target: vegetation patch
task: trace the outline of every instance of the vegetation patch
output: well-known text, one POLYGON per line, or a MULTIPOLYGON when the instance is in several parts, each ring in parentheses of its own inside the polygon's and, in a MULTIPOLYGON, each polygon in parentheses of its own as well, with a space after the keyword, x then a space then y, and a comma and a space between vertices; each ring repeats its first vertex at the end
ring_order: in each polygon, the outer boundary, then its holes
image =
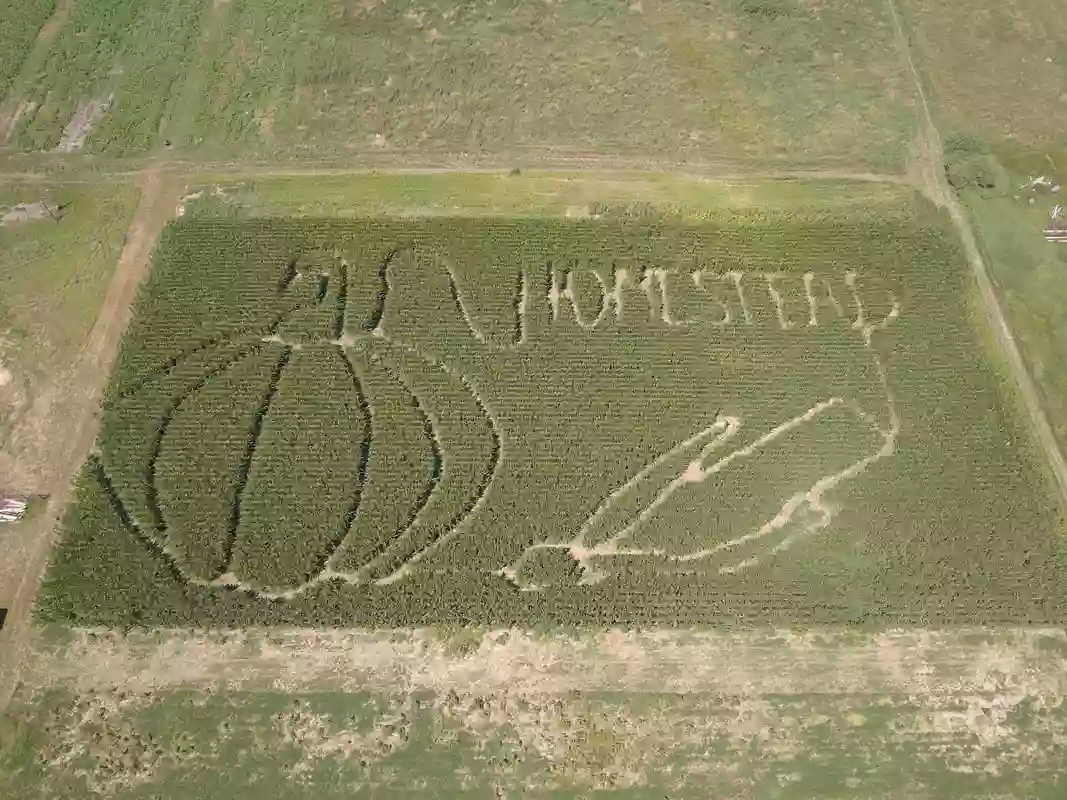
MULTIPOLYGON (((30 2, 21 2, 17 0, 4 0, 0 5, 0 41, 3 45, 0 49, 0 101, 4 98, 10 85, 36 41, 39 30, 53 12, 56 0, 30 0, 30 2)), ((0 109, 0 130, 3 130, 3 116, 5 112, 0 109)))
POLYGON ((695 798, 745 792, 794 800, 818 796, 874 798, 889 795, 904 782, 920 797, 1013 796, 1022 785, 1030 798, 1059 798, 1057 733, 1065 722, 1061 694, 1022 699, 1007 692, 905 694, 885 692, 752 694, 575 692, 543 695, 513 691, 315 692, 294 697, 282 693, 197 690, 133 693, 109 685, 88 693, 55 688, 25 694, 0 721, 0 790, 19 798, 106 797, 120 800, 149 797, 254 798, 284 786, 285 797, 346 798, 369 793, 460 798, 476 793, 543 798, 613 793, 628 797, 695 798))
POLYGON ((881 3, 841 3, 832 12, 799 0, 674 0, 651 3, 556 3, 548 7, 507 0, 492 4, 358 3, 335 1, 313 4, 282 0, 267 7, 250 0, 232 0, 218 24, 219 30, 199 69, 206 83, 190 133, 174 146, 214 154, 254 152, 316 158, 405 158, 405 154, 514 157, 519 163, 595 153, 640 159, 777 163, 901 165, 916 112, 910 80, 895 48, 889 12, 881 3))

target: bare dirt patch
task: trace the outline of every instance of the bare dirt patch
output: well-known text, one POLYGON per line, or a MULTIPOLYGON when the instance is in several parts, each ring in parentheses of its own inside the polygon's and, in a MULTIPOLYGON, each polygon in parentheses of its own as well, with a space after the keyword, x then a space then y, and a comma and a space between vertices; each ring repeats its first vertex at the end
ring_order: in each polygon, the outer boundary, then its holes
POLYGON ((8 227, 43 220, 57 220, 62 212, 59 204, 50 200, 40 200, 32 203, 21 203, 11 207, 0 207, 0 227, 8 227))
POLYGON ((94 124, 110 107, 114 97, 113 92, 105 95, 80 103, 73 116, 65 127, 55 152, 67 153, 74 152, 82 149, 91 131, 94 124))

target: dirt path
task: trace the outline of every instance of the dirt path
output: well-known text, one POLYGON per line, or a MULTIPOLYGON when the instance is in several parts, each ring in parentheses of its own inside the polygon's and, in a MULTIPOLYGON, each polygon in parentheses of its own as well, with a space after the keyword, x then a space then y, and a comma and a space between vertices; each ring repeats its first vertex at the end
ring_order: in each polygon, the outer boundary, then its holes
POLYGON ((117 353, 119 340, 129 318, 130 306, 147 269, 152 247, 181 195, 183 185, 179 178, 159 170, 150 168, 140 178, 141 197, 99 315, 82 350, 76 356, 70 378, 62 383, 63 395, 52 404, 49 419, 38 422, 50 426, 52 441, 57 445, 49 454, 50 485, 41 488, 51 496, 46 509, 19 530, 21 541, 16 549, 4 553, 6 582, 0 585, 0 605, 10 609, 0 639, 0 709, 9 701, 29 638, 29 614, 55 533, 71 495, 71 485, 94 442, 98 426, 97 406, 117 353))
MULTIPOLYGON (((39 31, 34 44, 24 63, 29 63, 41 54, 47 52, 51 47, 59 32, 68 19, 73 5, 73 0, 58 0, 53 14, 44 24, 39 31)), ((6 145, 15 127, 22 116, 30 110, 28 104, 19 99, 19 83, 16 78, 10 89, 9 94, 0 105, 0 148, 6 145)))
MULTIPOLYGON (((588 155, 550 159, 524 167, 529 173, 561 172, 601 176, 616 173, 623 175, 660 174, 683 180, 737 182, 754 182, 784 180, 810 180, 886 184, 912 186, 912 177, 901 173, 879 172, 832 167, 764 169, 746 169, 743 163, 682 163, 588 155)), ((473 161, 459 157, 452 159, 446 155, 431 160, 417 154, 407 154, 406 157, 375 158, 364 163, 330 166, 302 163, 244 165, 234 162, 198 162, 179 159, 152 160, 157 167, 185 177, 191 183, 212 181, 216 182, 279 178, 366 176, 386 173, 400 175, 426 175, 460 173, 489 174, 507 172, 515 165, 505 158, 473 161)), ((141 172, 143 164, 135 160, 94 161, 90 171, 81 173, 74 156, 62 178, 66 183, 95 182, 109 178, 122 179, 141 172)), ((0 170, 0 181, 22 182, 55 180, 54 176, 26 170, 0 170)))
POLYGON ((922 114, 920 134, 914 148, 912 177, 917 186, 933 202, 948 211, 960 238, 976 279, 982 301, 992 330, 1013 373, 1035 435, 1052 471, 1063 500, 1067 503, 1067 465, 1041 402, 1039 393, 1026 365, 1002 307, 966 212, 948 183, 944 168, 945 159, 942 139, 936 127, 924 87, 915 63, 896 0, 887 0, 899 46, 907 62, 920 102, 922 114))

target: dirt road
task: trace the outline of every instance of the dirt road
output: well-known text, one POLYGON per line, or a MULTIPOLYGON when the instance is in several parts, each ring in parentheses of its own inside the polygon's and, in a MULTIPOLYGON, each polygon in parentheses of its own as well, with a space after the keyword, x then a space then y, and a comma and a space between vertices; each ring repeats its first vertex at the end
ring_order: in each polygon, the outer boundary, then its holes
POLYGON ((46 472, 52 479, 42 490, 51 496, 46 509, 18 529, 19 541, 4 550, 5 566, 0 584, 0 605, 10 609, 0 639, 0 709, 6 705, 16 684, 18 671, 29 639, 29 614, 58 524, 66 509, 75 475, 91 450, 98 428, 98 405, 118 349, 138 287, 147 272, 150 254, 158 235, 173 212, 184 187, 178 177, 156 168, 147 170, 139 177, 140 199, 101 310, 82 350, 76 355, 70 375, 58 383, 63 389, 62 397, 50 404, 48 420, 28 420, 27 424, 49 426, 55 446, 49 452, 46 472))

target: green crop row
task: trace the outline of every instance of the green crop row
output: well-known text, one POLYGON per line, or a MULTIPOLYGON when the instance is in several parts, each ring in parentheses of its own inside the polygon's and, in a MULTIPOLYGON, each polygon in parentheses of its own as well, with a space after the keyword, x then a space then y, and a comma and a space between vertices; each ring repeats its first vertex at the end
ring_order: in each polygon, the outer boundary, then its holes
POLYGON ((178 406, 163 437, 154 472, 158 487, 159 513, 165 522, 167 539, 181 555, 187 573, 202 579, 213 579, 227 571, 232 554, 232 538, 236 532, 236 506, 246 483, 249 464, 257 442, 258 434, 281 370, 290 353, 278 345, 260 348, 238 361, 224 372, 208 379, 198 392, 191 394, 178 406))
POLYGON ((32 0, 28 3, 21 0, 3 0, 0 4, 0 57, 0 98, 4 98, 12 81, 32 48, 42 26, 53 12, 55 5, 54 0, 32 0))
MULTIPOLYGON (((628 220, 332 220, 182 221, 168 229, 138 304, 106 402, 99 460, 88 471, 44 591, 42 611, 48 619, 109 620, 126 605, 129 619, 183 620, 183 624, 419 624, 442 621, 524 624, 535 619, 584 622, 859 621, 870 619, 1055 620, 1067 606, 1062 518, 1045 474, 971 313, 967 264, 938 224, 811 222, 772 217, 729 225, 686 225, 628 220), (169 575, 138 602, 112 602, 108 582, 88 588, 74 564, 89 559, 92 576, 143 562, 148 576, 169 575), (95 610, 77 609, 79 592, 95 610)), ((139 577, 125 575, 113 591, 136 593, 139 577)))
POLYGON ((317 345, 294 351, 281 373, 276 392, 267 411, 242 498, 233 557, 233 571, 237 577, 261 588, 288 588, 301 585, 317 573, 345 536, 357 505, 370 439, 369 418, 359 386, 339 348, 317 345))
POLYGON ((357 571, 382 553, 389 544, 406 532, 426 505, 440 478, 441 459, 431 422, 410 389, 377 360, 354 351, 350 357, 368 400, 368 407, 371 411, 373 437, 367 470, 369 478, 364 487, 352 528, 333 562, 333 568, 339 572, 350 573, 357 571))
POLYGON ((67 126, 81 118, 68 132, 75 138, 81 138, 87 151, 118 153, 145 151, 156 145, 162 120, 172 111, 178 85, 191 61, 205 5, 181 0, 154 0, 132 3, 122 0, 78 0, 43 62, 33 65, 36 75, 22 74, 18 101, 33 105, 15 128, 9 144, 26 150, 48 150, 60 144, 67 126), (90 104, 107 111, 94 120, 90 104))

